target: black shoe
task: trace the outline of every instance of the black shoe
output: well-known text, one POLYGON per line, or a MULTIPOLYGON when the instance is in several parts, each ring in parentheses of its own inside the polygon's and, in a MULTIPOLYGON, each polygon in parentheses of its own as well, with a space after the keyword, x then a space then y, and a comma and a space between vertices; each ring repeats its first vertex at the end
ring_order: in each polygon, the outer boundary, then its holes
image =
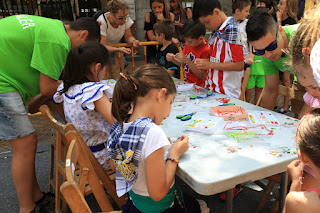
POLYGON ((54 212, 55 208, 55 195, 53 193, 49 192, 45 193, 43 193, 43 195, 41 199, 35 202, 38 208, 39 206, 42 211, 40 212, 54 212))

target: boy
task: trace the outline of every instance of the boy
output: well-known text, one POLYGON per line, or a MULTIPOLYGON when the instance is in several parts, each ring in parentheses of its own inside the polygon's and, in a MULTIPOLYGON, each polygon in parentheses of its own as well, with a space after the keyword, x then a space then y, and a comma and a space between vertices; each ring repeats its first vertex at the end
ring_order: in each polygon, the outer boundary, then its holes
POLYGON ((298 25, 283 26, 285 27, 278 26, 276 22, 270 14, 266 13, 257 13, 250 17, 247 24, 246 29, 247 34, 248 38, 248 42, 252 45, 253 49, 253 54, 262 56, 262 64, 265 74, 265 85, 264 94, 262 98, 261 106, 268 109, 273 110, 278 96, 279 74, 278 75, 279 70, 283 72, 291 72, 294 70, 288 66, 285 62, 288 57, 283 51, 283 50, 288 48, 291 36, 296 32, 298 25))
MULTIPOLYGON (((232 4, 232 9, 233 17, 237 22, 239 26, 238 31, 239 29, 240 37, 241 41, 243 45, 244 55, 244 56, 246 63, 249 57, 249 52, 247 40, 247 36, 245 30, 246 25, 248 20, 247 18, 250 14, 250 10, 252 2, 250 1, 252 0, 234 0, 232 4)), ((252 60, 251 58, 251 62, 252 64, 252 60)))
POLYGON ((196 66, 200 69, 209 69, 205 82, 205 87, 215 92, 225 94, 232 97, 239 98, 241 91, 241 83, 243 75, 244 61, 244 55, 237 24, 233 17, 227 17, 224 12, 221 11, 221 6, 219 0, 194 0, 193 19, 207 25, 205 26, 213 31, 209 39, 210 51, 210 60, 202 59, 196 59, 195 62, 196 66))
POLYGON ((185 25, 183 29, 182 34, 186 40, 185 47, 182 52, 175 55, 171 53, 167 53, 167 60, 179 65, 184 63, 185 73, 184 77, 186 81, 190 83, 194 83, 199 86, 204 87, 205 83, 205 79, 207 74, 207 69, 202 70, 202 69, 197 68, 193 62, 198 58, 206 59, 210 59, 210 49, 208 45, 208 41, 203 37, 206 33, 206 28, 204 24, 191 21, 188 21, 185 25))
POLYGON ((169 53, 175 54, 179 52, 178 48, 172 43, 172 39, 174 35, 175 29, 175 28, 171 20, 164 20, 159 22, 158 22, 154 25, 154 29, 156 38, 156 40, 159 44, 156 56, 158 64, 165 67, 170 75, 176 77, 176 78, 180 78, 180 74, 178 66, 172 62, 167 61, 166 56, 169 53))

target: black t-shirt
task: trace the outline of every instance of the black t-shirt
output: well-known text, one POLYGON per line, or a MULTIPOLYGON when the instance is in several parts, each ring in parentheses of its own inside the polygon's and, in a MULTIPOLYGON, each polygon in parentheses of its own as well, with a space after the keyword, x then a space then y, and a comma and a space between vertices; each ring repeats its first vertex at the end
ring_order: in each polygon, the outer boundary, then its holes
POLYGON ((282 21, 281 22, 282 27, 283 26, 288 25, 292 25, 297 23, 295 19, 291 17, 289 17, 287 18, 282 21))
POLYGON ((175 45, 171 44, 170 43, 165 49, 161 51, 162 45, 160 45, 158 46, 158 50, 156 56, 157 60, 157 64, 158 64, 165 67, 166 69, 170 69, 175 70, 174 78, 175 77, 179 78, 179 66, 178 66, 174 63, 170 61, 167 61, 166 58, 167 53, 170 53, 175 54, 179 52, 178 48, 175 45))

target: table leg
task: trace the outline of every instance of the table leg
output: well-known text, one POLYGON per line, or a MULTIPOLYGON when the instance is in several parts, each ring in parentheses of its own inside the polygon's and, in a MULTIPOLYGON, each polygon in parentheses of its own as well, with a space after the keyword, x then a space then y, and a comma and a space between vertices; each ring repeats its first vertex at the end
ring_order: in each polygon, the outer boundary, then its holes
POLYGON ((280 191, 279 208, 279 212, 281 213, 284 207, 286 195, 287 195, 288 180, 288 176, 287 172, 283 172, 282 174, 281 172, 281 180, 280 191))
POLYGON ((233 189, 229 189, 231 190, 227 190, 226 193, 226 199, 227 209, 227 213, 232 213, 233 211, 233 189))

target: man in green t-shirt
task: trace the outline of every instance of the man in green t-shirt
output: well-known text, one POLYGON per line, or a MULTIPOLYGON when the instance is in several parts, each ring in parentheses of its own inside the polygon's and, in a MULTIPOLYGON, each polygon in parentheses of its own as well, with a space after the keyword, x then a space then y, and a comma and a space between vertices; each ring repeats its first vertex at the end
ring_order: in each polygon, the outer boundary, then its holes
POLYGON ((247 38, 252 47, 253 54, 262 56, 262 65, 265 72, 265 86, 262 99, 261 106, 268 109, 273 110, 275 106, 278 95, 279 75, 278 71, 287 72, 292 72, 292 70, 286 63, 288 56, 282 51, 288 48, 289 42, 291 37, 296 31, 298 25, 293 25, 284 27, 278 26, 273 17, 267 13, 257 13, 250 17, 246 26, 247 38))
POLYGON ((35 156, 37 145, 37 139, 24 105, 33 97, 40 93, 41 96, 50 97, 55 93, 58 86, 58 80, 63 69, 70 48, 80 45, 88 40, 100 41, 100 26, 93 18, 82 18, 65 25, 61 21, 29 15, 18 15, 8 17, 0 20, 0 112, 0 139, 10 141, 13 150, 12 159, 12 176, 16 189, 20 206, 20 213, 41 212, 47 212, 48 209, 44 208, 53 196, 46 193, 41 192, 36 179, 35 170, 35 156))

